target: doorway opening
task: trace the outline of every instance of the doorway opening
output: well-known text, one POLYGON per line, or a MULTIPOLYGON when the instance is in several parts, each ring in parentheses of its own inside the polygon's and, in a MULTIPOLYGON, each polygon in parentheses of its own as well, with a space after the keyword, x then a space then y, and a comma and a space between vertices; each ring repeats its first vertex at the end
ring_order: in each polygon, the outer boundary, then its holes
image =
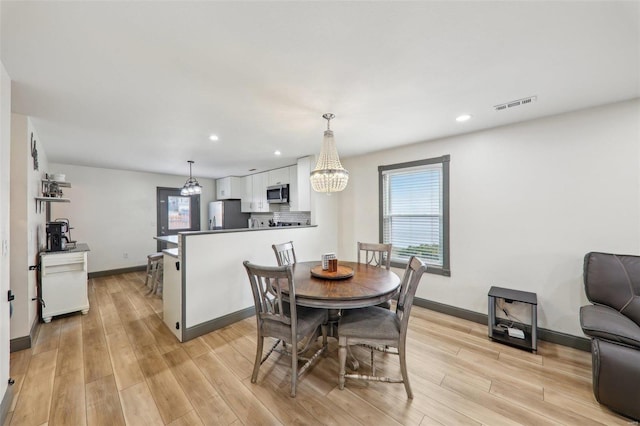
MULTIPOLYGON (((176 235, 180 232, 200 230, 200 195, 182 196, 179 188, 173 188, 157 187, 157 235, 161 236, 176 235)), ((157 246, 157 251, 159 252, 166 248, 166 243, 158 241, 157 246)))

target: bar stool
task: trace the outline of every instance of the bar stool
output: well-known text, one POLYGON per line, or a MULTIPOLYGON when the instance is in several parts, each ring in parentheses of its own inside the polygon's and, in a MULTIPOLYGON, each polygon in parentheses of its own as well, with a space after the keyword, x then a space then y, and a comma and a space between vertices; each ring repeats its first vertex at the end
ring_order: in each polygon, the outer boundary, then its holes
POLYGON ((150 295, 158 292, 158 290, 162 291, 161 281, 162 277, 163 263, 163 253, 159 252, 147 256, 147 267, 146 272, 145 287, 149 287, 150 289, 147 294, 150 295), (149 283, 150 277, 151 279, 149 283))

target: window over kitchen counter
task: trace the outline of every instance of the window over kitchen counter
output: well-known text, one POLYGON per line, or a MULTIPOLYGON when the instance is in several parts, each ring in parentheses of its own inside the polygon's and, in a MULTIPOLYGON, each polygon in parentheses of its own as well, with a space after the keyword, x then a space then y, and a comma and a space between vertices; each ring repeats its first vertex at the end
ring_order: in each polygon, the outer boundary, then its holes
POLYGON ((415 255, 428 264, 427 272, 450 276, 449 249, 449 168, 450 156, 446 156, 392 165, 379 166, 380 218, 380 241, 393 244, 392 265, 400 267, 404 267, 411 256, 415 255))

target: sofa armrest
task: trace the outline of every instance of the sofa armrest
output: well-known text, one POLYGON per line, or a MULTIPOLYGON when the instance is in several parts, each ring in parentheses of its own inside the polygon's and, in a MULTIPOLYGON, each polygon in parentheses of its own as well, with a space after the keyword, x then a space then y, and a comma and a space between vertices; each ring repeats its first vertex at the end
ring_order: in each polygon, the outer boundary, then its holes
POLYGON ((606 306, 600 305, 590 305, 581 307, 580 312, 580 320, 583 331, 588 336, 602 339, 640 349, 640 327, 634 322, 616 310, 606 306))

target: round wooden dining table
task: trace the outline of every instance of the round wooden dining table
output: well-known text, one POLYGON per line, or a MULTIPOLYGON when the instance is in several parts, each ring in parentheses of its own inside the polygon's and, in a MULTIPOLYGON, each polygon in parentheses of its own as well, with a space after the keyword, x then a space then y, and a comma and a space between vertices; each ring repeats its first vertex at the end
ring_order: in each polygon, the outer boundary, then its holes
POLYGON ((376 305, 387 301, 395 295, 400 285, 400 279, 397 274, 387 269, 354 262, 346 262, 340 261, 338 264, 341 269, 353 269, 353 276, 342 279, 327 279, 312 275, 311 270, 321 264, 318 260, 308 262, 299 262, 293 265, 293 269, 296 294, 296 304, 302 306, 331 309, 342 309, 357 308, 376 305))

